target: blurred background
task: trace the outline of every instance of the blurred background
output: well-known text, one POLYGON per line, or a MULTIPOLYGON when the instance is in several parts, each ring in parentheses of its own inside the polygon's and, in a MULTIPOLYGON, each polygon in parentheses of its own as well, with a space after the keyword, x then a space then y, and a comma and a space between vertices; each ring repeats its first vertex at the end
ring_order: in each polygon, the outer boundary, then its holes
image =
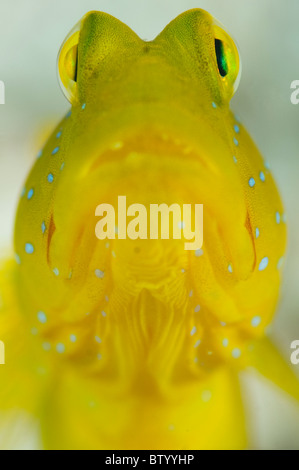
MULTIPOLYGON (((62 41, 69 31, 88 10, 100 10, 112 14, 127 24, 144 39, 151 40, 177 15, 190 8, 202 8, 207 10, 219 20, 236 40, 240 48, 243 66, 243 72, 240 86, 232 102, 232 107, 240 117, 263 154, 270 164, 285 203, 289 226, 289 247, 281 301, 273 327, 273 335, 288 360, 290 355, 290 343, 299 337, 299 211, 298 207, 299 191, 299 105, 292 105, 290 99, 290 85, 293 80, 299 80, 299 30, 298 26, 299 0, 185 0, 45 0, 41 2, 37 0, 0 0, 0 79, 5 83, 6 105, 0 105, 0 255, 10 253, 16 204, 25 178, 39 150, 51 129, 70 107, 61 92, 56 78, 56 57, 62 41)), ((243 374, 244 387, 249 388, 251 397, 247 412, 253 447, 272 449, 299 449, 299 406, 278 390, 274 389, 261 378, 253 374, 243 374)), ((15 434, 15 448, 30 448, 40 446, 37 426, 30 424, 27 436, 15 434)))

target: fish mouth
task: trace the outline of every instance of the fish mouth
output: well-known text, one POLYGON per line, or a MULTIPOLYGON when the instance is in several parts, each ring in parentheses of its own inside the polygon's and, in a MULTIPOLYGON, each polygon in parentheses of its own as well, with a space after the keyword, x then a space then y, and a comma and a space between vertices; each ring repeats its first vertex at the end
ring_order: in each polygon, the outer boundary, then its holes
POLYGON ((99 156, 95 156, 90 163, 85 169, 84 174, 86 177, 107 164, 111 165, 113 163, 121 165, 125 162, 129 163, 135 160, 135 167, 139 166, 141 168, 150 165, 142 159, 146 154, 151 160, 164 161, 170 160, 168 170, 172 172, 177 164, 180 168, 181 172, 184 166, 200 164, 206 171, 217 174, 219 171, 211 158, 202 150, 198 144, 192 143, 185 139, 174 135, 170 132, 153 132, 145 131, 123 139, 116 139, 106 145, 101 152, 99 156))
MULTIPOLYGON (((197 150, 189 144, 170 134, 164 133, 163 134, 143 135, 137 135, 126 141, 114 141, 101 155, 99 159, 92 163, 90 170, 91 172, 96 170, 103 163, 107 162, 123 160, 124 157, 131 153, 136 155, 139 154, 149 154, 154 155, 158 158, 170 156, 175 157, 175 156, 184 157, 189 160, 197 161, 199 156, 197 150)), ((203 162, 208 166, 208 163, 203 162)))

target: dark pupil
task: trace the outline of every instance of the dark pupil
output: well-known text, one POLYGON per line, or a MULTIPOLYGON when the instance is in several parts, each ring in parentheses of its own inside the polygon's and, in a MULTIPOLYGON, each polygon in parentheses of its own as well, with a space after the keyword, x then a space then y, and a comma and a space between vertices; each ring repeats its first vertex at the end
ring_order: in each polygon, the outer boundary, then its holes
POLYGON ((223 42, 219 39, 215 39, 215 48, 219 72, 222 77, 225 77, 228 73, 228 66, 225 55, 224 50, 223 42))
POLYGON ((77 46, 76 57, 75 69, 74 74, 74 81, 77 82, 78 68, 78 48, 77 46))

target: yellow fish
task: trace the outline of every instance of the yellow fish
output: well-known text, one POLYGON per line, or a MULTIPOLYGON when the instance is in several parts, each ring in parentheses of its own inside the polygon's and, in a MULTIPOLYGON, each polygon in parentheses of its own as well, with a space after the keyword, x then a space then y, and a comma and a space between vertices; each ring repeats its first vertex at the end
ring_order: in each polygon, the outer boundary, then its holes
POLYGON ((277 304, 286 239, 285 216, 280 198, 268 166, 238 118, 231 112, 229 104, 240 79, 240 61, 237 47, 221 25, 204 10, 194 9, 181 15, 169 24, 155 40, 145 42, 124 24, 107 14, 95 11, 87 13, 66 39, 59 53, 58 68, 61 85, 72 106, 40 153, 22 191, 15 226, 15 263, 9 262, 2 268, 1 283, 0 339, 5 343, 6 364, 0 367, 0 408, 6 420, 12 410, 22 410, 39 422, 44 449, 239 449, 249 446, 239 381, 239 370, 252 366, 298 399, 298 381, 264 334, 271 321, 277 304), (97 205, 104 203, 117 207, 118 196, 126 196, 128 206, 137 202, 147 208, 152 204, 203 204, 203 247, 194 251, 185 250, 183 239, 141 239, 136 228, 136 239, 117 237, 100 241, 95 234, 97 205))

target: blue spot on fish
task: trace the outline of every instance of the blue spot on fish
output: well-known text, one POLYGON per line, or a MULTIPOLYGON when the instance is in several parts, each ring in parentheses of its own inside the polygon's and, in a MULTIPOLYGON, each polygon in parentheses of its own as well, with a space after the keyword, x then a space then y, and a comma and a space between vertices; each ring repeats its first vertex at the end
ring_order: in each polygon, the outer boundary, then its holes
POLYGON ((57 154, 60 148, 58 147, 57 147, 52 151, 52 155, 53 155, 57 154))
POLYGON ((47 178, 49 183, 53 183, 54 179, 54 175, 51 173, 49 173, 47 178))
POLYGON ((30 189, 28 192, 27 197, 28 200, 32 199, 32 198, 34 194, 34 189, 30 189))
POLYGON ((268 265, 269 261, 268 257, 264 257, 261 261, 259 265, 259 271, 262 271, 266 269, 268 265))
POLYGON ((25 248, 25 252, 28 254, 33 254, 34 252, 34 246, 30 243, 26 243, 25 248))
POLYGON ((241 350, 239 348, 235 348, 234 350, 233 348, 232 355, 233 357, 237 359, 241 356, 241 350))
POLYGON ((281 218, 280 213, 278 212, 276 212, 276 217, 275 215, 276 219, 276 223, 279 224, 280 224, 281 218))
POLYGON ((269 171, 270 171, 270 166, 269 162, 265 161, 264 166, 265 164, 265 168, 269 171))
POLYGON ((96 277, 100 279, 102 279, 104 276, 104 272, 99 269, 96 269, 95 272, 96 277))
POLYGON ((261 181, 264 182, 265 182, 265 174, 261 171, 259 175, 261 181))
POLYGON ((64 353, 65 349, 65 347, 63 343, 58 343, 56 346, 56 351, 61 354, 64 353))
POLYGON ((45 324, 47 322, 47 318, 45 313, 41 311, 39 311, 37 317, 38 317, 38 321, 43 324, 45 324))
POLYGON ((251 324, 253 327, 258 327, 260 325, 261 321, 261 317, 259 316, 255 316, 253 319, 252 317, 251 324))

